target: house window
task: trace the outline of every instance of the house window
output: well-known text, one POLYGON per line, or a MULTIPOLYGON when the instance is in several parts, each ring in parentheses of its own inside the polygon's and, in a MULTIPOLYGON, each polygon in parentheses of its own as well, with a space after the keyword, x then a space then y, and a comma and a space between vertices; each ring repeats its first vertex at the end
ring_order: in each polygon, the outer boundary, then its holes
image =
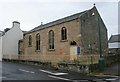
POLYGON ((32 36, 30 34, 29 39, 29 46, 32 46, 32 36))
POLYGON ((36 50, 40 50, 40 35, 39 32, 36 36, 36 50))
POLYGON ((54 32, 55 31, 51 30, 49 32, 49 49, 54 49, 54 32))
POLYGON ((61 30, 61 39, 63 40, 67 40, 67 30, 64 26, 61 30))

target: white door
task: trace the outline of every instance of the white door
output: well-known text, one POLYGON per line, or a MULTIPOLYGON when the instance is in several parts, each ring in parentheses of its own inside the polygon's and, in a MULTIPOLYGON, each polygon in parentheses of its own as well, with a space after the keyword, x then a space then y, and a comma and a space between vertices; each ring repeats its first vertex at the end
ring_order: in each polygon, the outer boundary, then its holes
POLYGON ((70 60, 78 59, 77 58, 77 46, 71 46, 70 49, 70 60))

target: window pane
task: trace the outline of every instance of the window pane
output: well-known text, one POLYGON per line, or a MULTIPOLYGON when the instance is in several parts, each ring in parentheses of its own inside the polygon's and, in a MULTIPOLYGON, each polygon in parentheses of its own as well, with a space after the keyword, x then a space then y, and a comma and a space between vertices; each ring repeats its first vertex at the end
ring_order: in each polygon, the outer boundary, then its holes
POLYGON ((66 40, 67 38, 67 30, 64 26, 61 30, 61 38, 62 40, 66 40))
POLYGON ((36 50, 40 50, 40 35, 39 32, 36 36, 36 50))
POLYGON ((29 46, 32 45, 32 38, 30 34, 29 39, 29 46))
POLYGON ((65 30, 65 38, 64 38, 66 41, 67 37, 67 30, 65 28, 64 32, 65 30))
POLYGON ((51 29, 51 31, 49 31, 49 49, 54 49, 54 33, 51 29))

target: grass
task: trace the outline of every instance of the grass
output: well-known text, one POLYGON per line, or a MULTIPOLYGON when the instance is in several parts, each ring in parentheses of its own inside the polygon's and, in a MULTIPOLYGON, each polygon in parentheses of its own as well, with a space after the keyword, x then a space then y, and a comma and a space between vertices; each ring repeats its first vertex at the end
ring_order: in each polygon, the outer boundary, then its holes
POLYGON ((87 62, 83 61, 80 61, 79 64, 83 64, 87 65, 92 64, 97 64, 98 62, 99 61, 95 61, 91 63, 91 61, 87 62))

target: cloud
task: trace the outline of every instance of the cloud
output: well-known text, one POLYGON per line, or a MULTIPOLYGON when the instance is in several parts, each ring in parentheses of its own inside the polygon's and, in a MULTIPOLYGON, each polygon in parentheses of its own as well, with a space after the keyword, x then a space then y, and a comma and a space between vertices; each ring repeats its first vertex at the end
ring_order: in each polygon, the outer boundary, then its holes
MULTIPOLYGON (((3 2, 2 4, 0 3, 0 22, 0 29, 5 30, 3 29, 12 27, 12 22, 16 20, 20 22, 21 24, 21 29, 24 30, 30 30, 39 25, 40 25, 41 22, 43 22, 43 24, 59 19, 76 13, 92 8, 94 2, 76 2, 76 0, 74 2, 73 0, 68 2, 39 2, 39 0, 35 1, 31 0, 25 0, 27 2, 22 2, 24 0, 19 0, 20 2, 15 2, 13 1, 13 2, 7 1, 9 2, 3 2)), ((118 12, 117 8, 118 8, 117 4, 119 4, 116 2, 95 2, 96 4, 96 6, 100 14, 103 19, 105 24, 108 29, 108 33, 109 37, 110 35, 118 32, 117 26, 118 24, 118 12)), ((6 1, 8 0, 4 0, 6 1)), ((16 1, 18 0, 15 0, 16 1)))
POLYGON ((120 0, 0 0, 2 2, 20 2, 18 3, 25 2, 23 3, 28 2, 38 2, 45 3, 43 2, 47 3, 45 2, 50 3, 62 3, 75 2, 118 2, 120 0))

